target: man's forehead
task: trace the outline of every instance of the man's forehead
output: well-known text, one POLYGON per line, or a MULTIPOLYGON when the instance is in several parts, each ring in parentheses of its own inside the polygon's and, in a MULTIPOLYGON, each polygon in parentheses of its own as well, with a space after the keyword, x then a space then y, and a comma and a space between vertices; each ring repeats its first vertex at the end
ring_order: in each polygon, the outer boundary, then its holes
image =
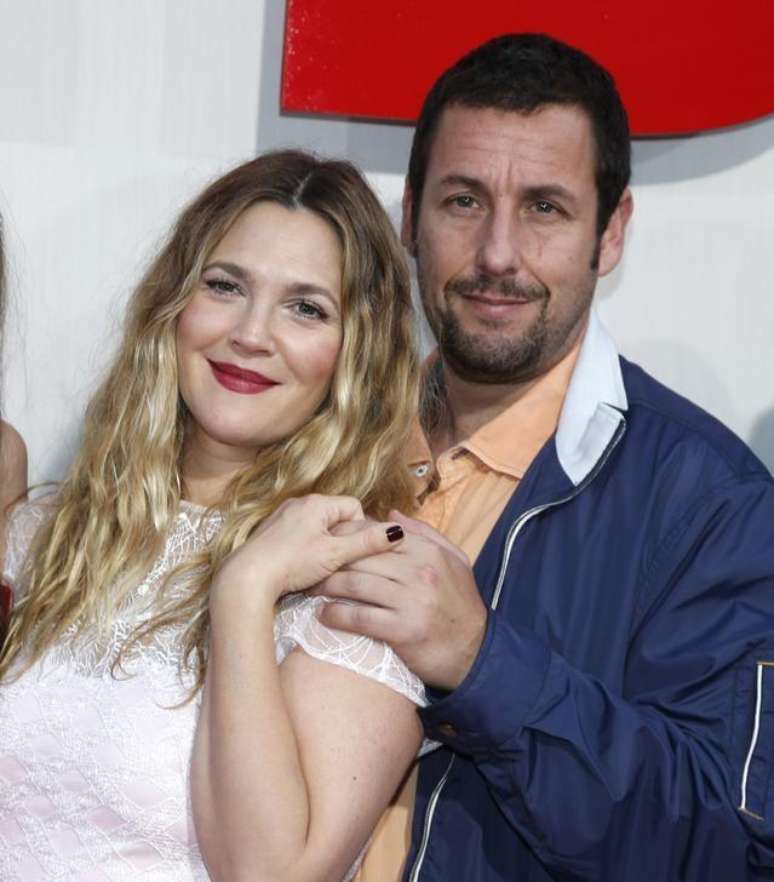
POLYGON ((469 175, 501 175, 511 172, 543 174, 553 173, 594 179, 594 143, 589 116, 580 108, 573 105, 547 104, 529 112, 452 105, 443 110, 431 143, 427 176, 436 183, 450 174, 469 175))

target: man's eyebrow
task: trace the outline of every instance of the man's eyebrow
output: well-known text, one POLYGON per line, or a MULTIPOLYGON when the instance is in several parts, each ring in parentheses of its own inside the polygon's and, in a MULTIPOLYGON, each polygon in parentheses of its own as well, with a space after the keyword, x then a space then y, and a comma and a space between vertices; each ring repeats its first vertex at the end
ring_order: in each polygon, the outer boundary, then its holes
POLYGON ((573 205, 577 205, 577 198, 573 193, 561 185, 553 183, 552 184, 530 185, 524 189, 524 197, 530 201, 535 201, 552 199, 556 198, 573 205))
POLYGON ((457 173, 451 173, 441 178, 439 182, 440 186, 445 187, 462 187, 477 191, 482 191, 486 189, 482 181, 476 178, 457 173))

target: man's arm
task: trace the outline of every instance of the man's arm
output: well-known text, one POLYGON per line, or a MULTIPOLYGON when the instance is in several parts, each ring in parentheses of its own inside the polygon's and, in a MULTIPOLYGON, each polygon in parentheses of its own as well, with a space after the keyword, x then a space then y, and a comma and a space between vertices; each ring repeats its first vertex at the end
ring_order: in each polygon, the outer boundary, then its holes
MULTIPOLYGON (((669 532, 643 579, 643 598, 632 632, 622 694, 616 694, 554 652, 531 632, 511 625, 496 612, 489 612, 478 654, 462 682, 422 712, 428 734, 473 757, 505 815, 551 873, 565 880, 647 879, 722 882, 774 878, 774 785, 768 786, 774 749, 774 668, 761 667, 774 659, 774 494, 769 483, 731 484, 709 496, 669 532)), ((378 636, 389 641, 423 678, 421 642, 398 644, 407 635, 396 622, 412 616, 412 605, 432 606, 428 593, 442 603, 444 592, 436 565, 424 564, 436 572, 433 586, 417 580, 409 591, 393 581, 390 591, 402 607, 393 618, 374 615, 378 636)), ((347 628, 352 608, 329 604, 326 623, 347 628)), ((370 633, 368 608, 354 611, 360 629, 370 633)), ((363 579, 356 590, 361 602, 377 582, 363 579)), ((335 577, 324 593, 337 594, 337 578, 346 592, 347 577, 335 577)), ((421 555, 421 542, 401 550, 405 556, 421 555)), ((439 658, 428 639, 429 658, 439 658)))

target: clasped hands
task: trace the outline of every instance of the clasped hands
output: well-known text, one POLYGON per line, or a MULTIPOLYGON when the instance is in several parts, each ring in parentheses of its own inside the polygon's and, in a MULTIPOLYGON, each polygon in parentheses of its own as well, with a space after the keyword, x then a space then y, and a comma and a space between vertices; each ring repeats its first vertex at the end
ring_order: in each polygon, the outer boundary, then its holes
POLYGON ((221 567, 214 579, 210 596, 211 615, 222 615, 222 607, 230 607, 235 615, 245 616, 257 609, 267 616, 282 595, 309 589, 308 593, 355 603, 326 603, 319 614, 321 622, 330 627, 371 637, 388 643, 411 670, 430 686, 451 691, 462 682, 477 655, 486 629, 487 612, 477 589, 470 565, 464 553, 429 526, 393 510, 390 522, 381 523, 367 520, 357 499, 313 495, 283 503, 221 567))

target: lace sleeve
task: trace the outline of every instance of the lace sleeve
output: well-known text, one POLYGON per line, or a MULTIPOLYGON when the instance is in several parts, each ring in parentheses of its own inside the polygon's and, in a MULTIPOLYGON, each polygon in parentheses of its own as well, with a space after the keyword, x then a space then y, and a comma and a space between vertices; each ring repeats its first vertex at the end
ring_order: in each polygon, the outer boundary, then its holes
POLYGON ((39 500, 30 501, 17 505, 12 512, 8 520, 6 536, 6 547, 2 570, 2 578, 13 588, 17 598, 20 585, 20 579, 28 550, 32 540, 38 528, 50 514, 52 509, 53 494, 39 500))
POLYGON ((302 594, 287 595, 281 602, 274 623, 274 635, 278 665, 297 645, 314 658, 344 667, 383 684, 402 694, 417 705, 425 707, 427 703, 424 687, 420 679, 412 673, 390 647, 383 643, 370 638, 329 628, 318 621, 317 612, 323 604, 330 601, 323 597, 308 597, 302 594))

